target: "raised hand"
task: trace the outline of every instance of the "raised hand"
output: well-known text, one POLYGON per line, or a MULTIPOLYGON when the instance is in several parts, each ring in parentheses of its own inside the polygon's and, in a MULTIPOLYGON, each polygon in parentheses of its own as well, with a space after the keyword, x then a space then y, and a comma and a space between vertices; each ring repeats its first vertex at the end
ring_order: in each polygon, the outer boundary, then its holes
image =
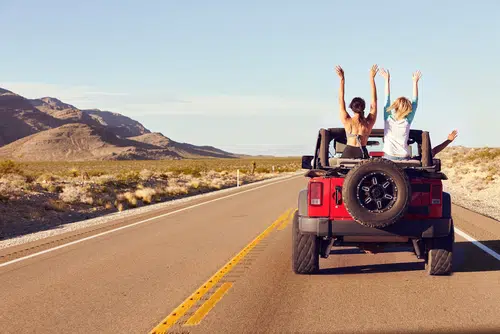
POLYGON ((342 66, 337 65, 335 69, 340 79, 344 79, 344 72, 342 68, 340 67, 342 66))
POLYGON ((417 71, 413 73, 412 78, 414 82, 418 82, 420 79, 422 75, 420 71, 417 71))
POLYGON ((370 72, 370 77, 373 78, 375 77, 378 71, 379 70, 378 65, 374 64, 371 69, 370 72))
POLYGON ((380 71, 380 75, 387 80, 388 79, 390 79, 390 74, 388 70, 382 68, 380 71))
POLYGON ((458 135, 457 130, 453 130, 448 136, 447 139, 452 142, 458 135))

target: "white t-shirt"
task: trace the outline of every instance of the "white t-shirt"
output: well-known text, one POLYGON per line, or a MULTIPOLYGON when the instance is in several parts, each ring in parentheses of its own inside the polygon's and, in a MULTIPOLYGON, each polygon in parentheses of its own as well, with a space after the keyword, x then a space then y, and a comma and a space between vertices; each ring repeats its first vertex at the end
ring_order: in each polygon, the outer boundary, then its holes
POLYGON ((417 107, 418 99, 414 97, 412 103, 412 109, 411 113, 401 120, 396 120, 393 109, 390 113, 387 110, 390 105, 390 95, 386 97, 386 103, 384 107, 384 153, 391 156, 400 157, 410 157, 410 149, 408 145, 408 140, 411 126, 417 107))

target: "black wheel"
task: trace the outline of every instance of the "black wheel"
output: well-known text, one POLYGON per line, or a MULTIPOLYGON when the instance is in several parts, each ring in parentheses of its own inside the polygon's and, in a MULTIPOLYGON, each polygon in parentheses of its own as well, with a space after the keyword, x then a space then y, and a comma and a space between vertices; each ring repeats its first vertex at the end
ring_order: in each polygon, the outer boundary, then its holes
POLYGON ((299 228, 298 214, 296 211, 293 217, 292 238, 292 263, 293 271, 297 274, 311 274, 317 272, 319 269, 319 238, 312 234, 304 234, 300 233, 299 228))
POLYGON ((452 218, 451 209, 451 197, 449 193, 445 192, 443 192, 442 195, 442 217, 445 218, 452 218))
POLYGON ((449 236, 439 238, 435 238, 428 240, 428 248, 426 262, 426 270, 429 275, 448 275, 452 273, 452 260, 454 240, 454 228, 452 224, 449 236))
POLYGON ((390 160, 378 158, 373 158, 365 161, 354 167, 346 176, 342 190, 343 199, 346 209, 355 221, 365 226, 379 228, 388 226, 396 222, 405 215, 411 200, 411 184, 405 172, 390 160))

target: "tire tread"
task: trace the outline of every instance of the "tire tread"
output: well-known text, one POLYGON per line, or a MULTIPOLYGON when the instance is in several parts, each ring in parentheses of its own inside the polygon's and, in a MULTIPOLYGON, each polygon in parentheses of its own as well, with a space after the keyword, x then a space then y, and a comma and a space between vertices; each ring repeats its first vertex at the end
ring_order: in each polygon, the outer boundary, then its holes
POLYGON ((293 235, 292 242, 292 264, 294 272, 298 274, 312 274, 319 270, 319 241, 317 236, 310 234, 301 234, 298 227, 298 216, 296 211, 293 220, 293 226, 292 231, 293 235))

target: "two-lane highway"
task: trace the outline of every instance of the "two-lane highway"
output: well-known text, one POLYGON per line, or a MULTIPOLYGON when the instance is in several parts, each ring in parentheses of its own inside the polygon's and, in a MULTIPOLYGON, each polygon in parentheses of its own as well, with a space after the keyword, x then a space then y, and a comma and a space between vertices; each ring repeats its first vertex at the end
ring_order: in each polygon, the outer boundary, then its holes
MULTIPOLYGON (((298 192, 307 182, 301 177, 242 191, 238 194, 192 207, 185 205, 182 210, 171 214, 163 210, 137 224, 17 262, 2 266, 0 260, 0 333, 111 333, 190 332, 194 333, 343 332, 389 332, 442 330, 449 329, 469 333, 479 330, 500 330, 500 262, 458 235, 455 255, 455 274, 449 277, 430 277, 425 274, 422 263, 408 250, 370 255, 347 249, 335 248, 330 258, 320 260, 321 274, 311 276, 294 275, 291 269, 291 233, 290 216, 296 206, 298 192)), ((498 245, 497 222, 468 212, 484 225, 475 237, 494 250, 498 245)), ((472 234, 476 227, 454 215, 456 226, 472 234)), ((33 245, 27 244, 14 249, 25 255, 33 245)), ((11 255, 3 258, 4 263, 13 259, 11 255)), ((53 245, 65 244, 56 240, 53 245)), ((142 217, 135 217, 136 224, 142 217)))

